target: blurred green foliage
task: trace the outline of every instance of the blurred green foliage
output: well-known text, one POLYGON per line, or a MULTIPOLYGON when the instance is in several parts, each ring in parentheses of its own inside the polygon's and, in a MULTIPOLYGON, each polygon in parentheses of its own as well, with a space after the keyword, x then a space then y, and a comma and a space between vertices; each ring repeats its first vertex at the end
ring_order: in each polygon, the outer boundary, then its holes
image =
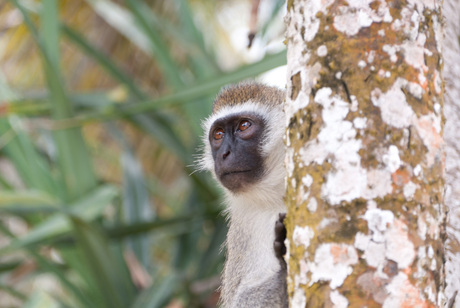
MULTIPOLYGON (((256 76, 285 63, 285 51, 267 56, 257 62, 241 66, 231 71, 224 71, 217 61, 218 49, 205 40, 206 30, 198 27, 191 3, 185 0, 174 0, 167 16, 162 16, 152 1, 127 0, 120 3, 104 0, 88 0, 84 2, 88 10, 102 20, 134 50, 136 56, 140 49, 144 61, 153 63, 153 87, 145 87, 144 77, 125 69, 128 65, 119 62, 116 55, 102 50, 96 42, 67 22, 60 11, 71 1, 44 0, 40 2, 10 0, 0 6, 0 10, 20 13, 20 23, 16 27, 25 29, 33 42, 32 53, 40 55, 41 69, 36 78, 43 78, 43 91, 27 91, 11 87, 0 72, 0 159, 14 170, 19 180, 13 181, 9 174, 0 174, 0 232, 10 240, 0 248, 0 294, 9 294, 19 306, 30 307, 214 307, 218 296, 215 292, 223 262, 220 250, 226 231, 219 193, 207 174, 194 173, 193 165, 200 142, 200 122, 210 111, 213 97, 222 86, 256 76), (111 82, 84 92, 72 86, 72 75, 63 57, 63 49, 74 50, 91 61, 111 82), (146 172, 136 142, 139 134, 146 134, 151 141, 147 159, 163 166, 162 172, 146 172), (104 175, 99 165, 105 165, 112 155, 120 167, 119 179, 104 175), (30 281, 44 276, 53 278, 55 288, 23 287, 30 281), (20 233, 11 231, 11 220, 25 223, 27 231, 20 233), (102 131, 102 141, 96 135, 102 131)), ((263 35, 284 2, 276 1, 269 18, 262 28, 263 35)), ((124 61, 136 61, 127 54, 124 61)), ((83 79, 93 78, 87 74, 83 79)))

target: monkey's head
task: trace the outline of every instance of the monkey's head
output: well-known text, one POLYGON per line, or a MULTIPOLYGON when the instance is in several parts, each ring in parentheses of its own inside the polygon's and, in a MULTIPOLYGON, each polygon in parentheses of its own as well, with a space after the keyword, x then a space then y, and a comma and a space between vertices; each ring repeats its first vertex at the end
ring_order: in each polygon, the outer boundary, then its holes
POLYGON ((205 149, 201 162, 202 169, 210 170, 223 187, 233 194, 243 193, 251 189, 256 185, 278 185, 284 178, 283 168, 284 148, 282 137, 284 133, 284 121, 283 104, 285 97, 284 90, 256 83, 244 83, 224 88, 218 95, 214 102, 212 115, 203 122, 205 133, 204 139, 205 149))

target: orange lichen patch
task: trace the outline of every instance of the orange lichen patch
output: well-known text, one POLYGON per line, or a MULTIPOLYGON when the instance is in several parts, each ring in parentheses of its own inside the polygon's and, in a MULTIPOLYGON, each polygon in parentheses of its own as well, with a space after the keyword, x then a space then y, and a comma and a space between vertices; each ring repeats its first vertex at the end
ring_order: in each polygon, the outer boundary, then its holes
POLYGON ((428 81, 424 75, 420 75, 424 77, 423 78, 419 78, 420 83, 421 87, 425 90, 427 90, 428 86, 428 81))
POLYGON ((398 186, 402 186, 408 183, 411 179, 411 175, 407 169, 405 168, 401 168, 392 173, 392 180, 394 184, 398 186))
POLYGON ((416 122, 417 129, 419 133, 422 137, 424 141, 425 145, 431 149, 440 149, 442 144, 443 144, 443 140, 441 134, 437 131, 435 126, 431 117, 425 117, 418 118, 416 122))
POLYGON ((427 301, 422 299, 420 295, 420 291, 407 280, 406 280, 404 284, 400 294, 404 294, 403 299, 400 306, 402 308, 412 308, 414 307, 427 308, 430 306, 428 302, 427 301))
POLYGON ((349 251, 348 250, 348 246, 341 244, 341 245, 333 243, 331 243, 330 246, 330 252, 333 258, 333 261, 335 264, 340 263, 347 263, 350 259, 349 251))
POLYGON ((404 272, 404 273, 409 276, 411 272, 412 272, 410 267, 408 267, 402 271, 404 272))
POLYGON ((419 289, 413 285, 411 283, 408 278, 405 274, 400 273, 400 274, 392 279, 391 283, 387 287, 388 292, 389 290, 390 295, 385 301, 384 306, 394 307, 409 308, 415 307, 424 308, 434 307, 434 305, 424 298, 419 289))

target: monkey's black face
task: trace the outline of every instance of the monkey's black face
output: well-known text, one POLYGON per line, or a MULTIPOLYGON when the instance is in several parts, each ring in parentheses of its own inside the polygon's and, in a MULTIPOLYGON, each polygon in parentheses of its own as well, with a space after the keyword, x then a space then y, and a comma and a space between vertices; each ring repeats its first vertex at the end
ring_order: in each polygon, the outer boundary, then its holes
POLYGON ((261 177, 263 172, 263 158, 261 154, 261 143, 263 138, 263 134, 266 125, 260 117, 254 114, 245 113, 233 115, 216 120, 211 127, 209 134, 209 140, 211 147, 214 160, 215 172, 222 185, 233 192, 238 192, 243 191, 252 184, 256 183, 261 177))

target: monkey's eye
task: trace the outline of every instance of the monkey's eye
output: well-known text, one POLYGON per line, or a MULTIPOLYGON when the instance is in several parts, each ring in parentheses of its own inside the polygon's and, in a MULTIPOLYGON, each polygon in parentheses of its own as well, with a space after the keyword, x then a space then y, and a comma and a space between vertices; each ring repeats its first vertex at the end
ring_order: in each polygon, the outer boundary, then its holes
POLYGON ((219 140, 223 138, 224 136, 224 130, 221 128, 216 128, 218 129, 214 130, 213 137, 215 140, 219 140))
POLYGON ((240 131, 244 131, 250 127, 252 125, 250 121, 246 120, 242 120, 239 124, 238 129, 240 131))

